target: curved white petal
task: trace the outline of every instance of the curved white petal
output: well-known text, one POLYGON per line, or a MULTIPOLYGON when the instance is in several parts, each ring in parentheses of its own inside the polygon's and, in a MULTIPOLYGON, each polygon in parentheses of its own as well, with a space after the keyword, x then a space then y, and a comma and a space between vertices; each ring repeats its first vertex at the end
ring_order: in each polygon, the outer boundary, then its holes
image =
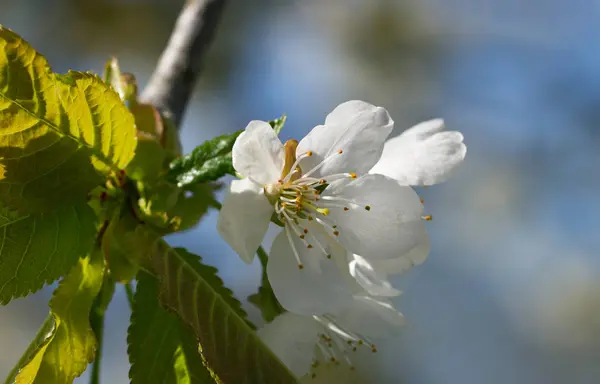
POLYGON ((308 372, 312 363, 317 335, 322 329, 320 325, 311 317, 297 315, 290 312, 286 312, 276 318, 271 322, 256 332, 263 341, 295 375, 302 376, 308 372))
POLYGON ((405 323, 405 319, 403 315, 395 309, 391 302, 385 299, 376 298, 366 295, 360 295, 354 297, 352 304, 347 306, 333 314, 336 324, 341 328, 349 330, 372 339, 380 339, 389 337, 397 333, 405 323))
POLYGON ((263 188, 247 178, 242 180, 233 180, 230 186, 218 218, 217 227, 219 233, 222 237, 240 256, 247 263, 252 262, 253 258, 267 231, 273 211, 273 207, 266 199, 263 188))
POLYGON ((358 255, 353 255, 353 259, 350 263, 350 273, 368 294, 375 296, 391 297, 400 295, 402 293, 393 287, 389 281, 387 271, 378 269, 368 260, 358 255))
POLYGON ((337 226, 338 235, 337 240, 350 252, 365 257, 383 259, 395 258, 413 248, 426 230, 422 219, 423 207, 418 196, 410 187, 401 185, 393 179, 380 175, 366 175, 349 182, 332 183, 323 193, 321 200, 324 206, 331 202, 329 215, 325 219, 337 226), (352 201, 356 204, 345 203, 346 200, 352 201), (348 210, 343 209, 344 204, 348 210))
POLYGON ((317 315, 329 312, 348 302, 352 298, 351 286, 348 282, 349 276, 348 271, 340 269, 334 259, 339 258, 345 258, 345 252, 340 246, 336 247, 332 244, 324 244, 332 255, 332 259, 328 259, 315 247, 308 249, 300 239, 294 236, 292 240, 302 262, 305 267, 300 270, 293 251, 284 229, 276 238, 272 246, 267 267, 267 274, 275 295, 283 307, 292 312, 304 315, 317 315), (315 260, 319 268, 311 266, 315 260))
POLYGON ((334 155, 317 171, 313 175, 318 178, 332 174, 354 172, 360 175, 368 172, 379 159, 381 155, 385 141, 393 129, 393 121, 385 109, 362 101, 353 100, 341 104, 332 111, 327 117, 324 125, 317 126, 304 138, 300 141, 296 152, 298 156, 311 150, 313 155, 304 159, 300 164, 305 173, 329 156, 334 155), (342 154, 336 154, 342 148, 342 154))
POLYGON ((394 258, 388 259, 368 259, 368 262, 377 274, 393 275, 400 274, 408 270, 414 266, 422 264, 428 257, 430 250, 430 246, 429 237, 425 229, 416 240, 417 241, 413 248, 402 254, 394 258))
POLYGON ((466 155, 467 149, 463 141, 463 135, 456 131, 444 131, 445 127, 442 119, 436 119, 421 123, 407 130, 400 135, 389 140, 385 144, 381 158, 377 164, 371 169, 370 173, 382 174, 395 179, 404 185, 430 185, 440 183, 449 179, 453 173, 463 161, 466 155))
POLYGON ((267 184, 274 183, 280 178, 284 163, 284 149, 283 145, 270 125, 263 121, 251 121, 248 125, 243 133, 237 138, 232 149, 232 158, 233 166, 238 173, 260 184, 267 184))

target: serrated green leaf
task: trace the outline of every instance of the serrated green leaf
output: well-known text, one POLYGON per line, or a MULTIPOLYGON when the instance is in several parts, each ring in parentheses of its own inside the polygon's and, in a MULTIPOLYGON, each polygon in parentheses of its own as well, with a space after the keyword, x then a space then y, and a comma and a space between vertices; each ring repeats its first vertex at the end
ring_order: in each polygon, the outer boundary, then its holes
POLYGON ((200 344, 201 352, 209 366, 224 383, 242 384, 246 383, 275 384, 298 383, 293 375, 263 343, 245 320, 245 314, 238 300, 234 298, 230 290, 224 287, 221 279, 217 276, 215 268, 203 265, 198 257, 180 248, 172 249, 163 241, 158 241, 149 257, 149 268, 159 280, 160 288, 160 300, 163 305, 176 312, 193 331, 200 344))
POLYGON ((130 326, 128 332, 128 352, 131 365, 129 375, 132 384, 175 384, 214 383, 210 373, 204 365, 202 358, 198 351, 198 344, 190 328, 185 325, 177 315, 167 310, 160 305, 158 300, 159 292, 158 281, 153 276, 141 271, 138 275, 130 326))
POLYGON ((236 139, 243 131, 243 129, 232 134, 219 136, 205 142, 196 148, 189 154, 172 161, 167 175, 167 179, 178 184, 180 187, 202 182, 213 181, 227 174, 235 174, 232 164, 231 155, 231 150, 236 139))
POLYGON ((102 238, 102 250, 112 277, 116 282, 128 282, 134 278, 138 272, 143 258, 147 253, 158 236, 152 237, 152 232, 145 229, 145 225, 132 215, 130 211, 125 209, 117 213, 110 221, 102 238))
POLYGON ((5 381, 5 384, 13 384, 21 369, 31 362, 35 358, 39 351, 47 345, 53 339, 56 329, 56 322, 53 316, 49 314, 40 328, 38 332, 18 362, 11 371, 5 381))
POLYGON ((276 119, 269 121, 269 123, 276 133, 278 136, 279 134, 283 128, 287 119, 287 117, 285 114, 280 117, 276 119))
POLYGON ((5 205, 26 213, 48 210, 59 204, 71 204, 75 201, 85 199, 88 192, 105 179, 106 173, 125 168, 133 156, 136 144, 134 122, 133 117, 114 90, 96 75, 71 71, 64 75, 53 74, 46 60, 18 35, 0 25, 0 201, 5 205))
POLYGON ((157 179, 163 169, 166 156, 166 154, 160 143, 153 137, 147 134, 138 133, 137 137, 138 139, 135 156, 126 168, 127 175, 132 179, 142 181, 149 181, 157 179))
POLYGON ((90 256, 83 258, 59 284, 50 302, 50 308, 56 324, 56 328, 51 340, 40 348, 35 355, 19 372, 15 380, 17 384, 45 383, 62 384, 70 383, 84 371, 89 363, 94 359, 96 347, 96 339, 89 320, 90 310, 103 284, 104 270, 104 263, 100 252, 96 251, 90 256))
POLYGON ((30 215, 22 215, 8 209, 0 207, 0 304, 6 304, 14 297, 20 297, 39 290, 45 283, 49 283, 66 274, 76 264, 79 257, 86 254, 92 249, 96 235, 96 216, 90 207, 84 203, 69 207, 64 207, 52 213, 42 213, 30 215))

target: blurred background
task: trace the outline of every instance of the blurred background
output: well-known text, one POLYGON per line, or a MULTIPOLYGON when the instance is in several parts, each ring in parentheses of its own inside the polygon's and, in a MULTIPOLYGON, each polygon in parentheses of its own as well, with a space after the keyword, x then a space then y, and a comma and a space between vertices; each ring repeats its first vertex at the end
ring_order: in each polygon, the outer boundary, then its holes
MULTIPOLYGON (((434 220, 428 224, 433 248, 428 261, 397 280, 405 293, 395 302, 410 322, 399 339, 378 347, 379 365, 368 382, 453 384, 506 383, 600 383, 600 235, 600 128, 600 2, 592 0, 231 0, 206 61, 206 66, 183 123, 182 138, 186 153, 210 137, 244 128, 249 120, 289 115, 282 139, 300 138, 340 102, 359 98, 387 108, 396 123, 394 135, 424 119, 443 116, 449 129, 463 131, 468 148, 466 163, 451 181, 419 192, 434 220)), ((184 1, 164 0, 0 0, 0 23, 18 32, 48 59, 56 73, 71 69, 101 71, 107 57, 117 55, 123 70, 135 73, 141 86, 146 83, 184 1)), ((259 281, 259 264, 247 267, 215 233, 216 212, 210 213, 195 230, 169 238, 170 244, 185 246, 219 268, 225 281, 242 300, 255 291, 259 281)), ((0 309, 0 377, 5 377, 44 320, 53 286, 0 309)), ((127 383, 126 333, 130 311, 123 291, 119 291, 108 312, 102 376, 104 383, 127 383)), ((260 324, 259 311, 247 305, 253 320, 260 324)), ((87 373, 77 383, 88 383, 87 373)))

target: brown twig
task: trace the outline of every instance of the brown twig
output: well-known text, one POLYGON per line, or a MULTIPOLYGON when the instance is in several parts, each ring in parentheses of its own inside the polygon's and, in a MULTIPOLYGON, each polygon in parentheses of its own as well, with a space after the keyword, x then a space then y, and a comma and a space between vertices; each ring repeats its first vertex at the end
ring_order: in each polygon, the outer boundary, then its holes
POLYGON ((226 0, 188 0, 181 12, 168 42, 149 81, 140 98, 142 102, 151 104, 158 108, 178 127, 189 101, 190 96, 203 65, 204 57, 210 44, 214 37, 226 0))

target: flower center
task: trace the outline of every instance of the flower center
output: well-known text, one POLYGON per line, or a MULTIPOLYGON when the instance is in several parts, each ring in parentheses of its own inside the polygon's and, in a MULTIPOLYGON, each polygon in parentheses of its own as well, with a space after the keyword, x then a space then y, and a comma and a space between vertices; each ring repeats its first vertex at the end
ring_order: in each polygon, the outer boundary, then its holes
POLYGON ((353 179, 357 177, 356 173, 338 173, 316 178, 311 176, 324 166, 344 153, 342 148, 327 157, 307 172, 303 172, 299 162, 314 155, 311 150, 296 156, 297 140, 291 140, 285 143, 285 161, 280 180, 275 183, 264 186, 265 196, 274 207, 277 217, 284 225, 286 233, 295 257, 298 263, 298 268, 303 270, 303 264, 293 239, 294 235, 300 239, 306 248, 316 247, 326 258, 331 259, 331 255, 317 237, 308 230, 308 222, 316 223, 325 228, 326 232, 334 236, 339 236, 340 232, 336 223, 329 216, 331 208, 340 208, 347 212, 353 209, 371 210, 371 205, 362 205, 353 200, 335 196, 321 196, 322 192, 333 182, 345 179, 353 179))
POLYGON ((332 316, 328 315, 312 316, 323 328, 323 332, 318 334, 312 366, 312 370, 323 364, 333 364, 338 365, 343 362, 352 369, 354 368, 351 356, 355 352, 360 348, 369 348, 373 354, 377 352, 376 346, 364 336, 345 329, 337 324, 332 316))

